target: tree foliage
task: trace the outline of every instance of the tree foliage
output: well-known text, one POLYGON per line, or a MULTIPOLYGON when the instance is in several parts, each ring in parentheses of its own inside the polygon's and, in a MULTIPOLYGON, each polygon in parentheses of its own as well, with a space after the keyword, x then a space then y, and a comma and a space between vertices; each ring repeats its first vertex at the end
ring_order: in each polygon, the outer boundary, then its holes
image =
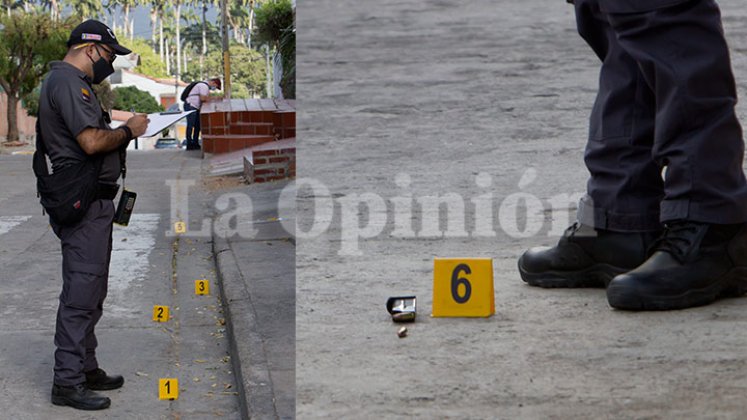
POLYGON ((0 85, 8 96, 8 141, 18 141, 16 104, 30 94, 39 84, 43 75, 48 71, 49 61, 62 59, 66 51, 65 43, 74 23, 71 19, 64 22, 54 22, 47 13, 17 11, 8 16, 3 14, 0 18, 0 72, 0 85))
POLYGON ((296 52, 296 36, 295 29, 284 32, 281 38, 278 51, 280 52, 282 67, 282 78, 280 85, 285 98, 295 98, 295 92, 296 64, 295 60, 296 52))
POLYGON ((280 54, 283 72, 280 84, 285 98, 295 98, 295 34, 294 13, 290 0, 273 0, 263 3, 256 11, 257 32, 256 37, 260 43, 268 45, 280 54))
MULTIPOLYGON (((229 49, 231 56, 231 66, 232 98, 247 98, 251 97, 255 94, 264 94, 266 81, 265 66, 264 57, 257 51, 242 45, 234 44, 229 49)), ((205 68, 208 78, 221 76, 223 72, 222 63, 222 52, 216 49, 209 53, 205 61, 205 68)), ((184 79, 188 81, 202 80, 199 74, 199 66, 192 66, 185 75, 184 79)))
POLYGON ((95 94, 102 108, 107 112, 112 111, 115 101, 115 95, 113 91, 109 82, 106 80, 97 85, 93 85, 94 94, 95 94))
POLYGON ((133 40, 123 41, 123 42, 127 47, 140 56, 140 64, 137 66, 136 71, 141 74, 152 77, 161 78, 168 78, 169 76, 166 70, 166 66, 160 59, 160 58, 154 51, 147 41, 141 38, 134 38, 133 40))
MULTIPOLYGON (((140 5, 151 8, 151 27, 154 32, 151 42, 140 39, 122 40, 123 44, 139 54, 142 63, 134 70, 150 77, 163 78, 172 77, 175 69, 175 39, 181 38, 182 53, 189 57, 187 67, 189 71, 182 75, 182 80, 190 81, 223 75, 219 24, 205 20, 207 53, 203 56, 203 6, 217 7, 218 0, 181 0, 181 27, 177 38, 175 6, 177 0, 108 0, 104 2, 93 0, 0 0, 0 86, 8 95, 9 107, 8 111, 9 141, 18 138, 15 105, 19 100, 33 116, 38 108, 38 87, 50 61, 63 59, 66 48, 65 43, 73 27, 86 19, 112 19, 107 24, 117 31, 127 28, 122 15, 140 5), (163 38, 158 32, 159 27, 163 27, 163 38), (205 73, 199 72, 201 62, 205 73)), ((294 14, 290 0, 228 0, 230 33, 233 37, 231 50, 232 60, 232 97, 239 98, 270 94, 266 89, 266 64, 262 54, 248 47, 250 31, 253 46, 267 45, 280 54, 283 66, 283 77, 280 83, 285 96, 290 98, 295 96, 295 43, 294 14)), ((106 105, 109 90, 104 90, 102 105, 106 105)))
POLYGON ((67 3, 73 8, 73 15, 77 20, 79 24, 89 18, 97 18, 103 10, 103 5, 101 1, 93 0, 68 0, 67 3))
POLYGON ((293 28, 294 20, 292 5, 290 0, 271 0, 261 4, 257 9, 255 17, 256 21, 256 32, 255 39, 261 43, 267 44, 277 49, 285 32, 293 28))
POLYGON ((163 107, 147 92, 140 90, 133 86, 130 86, 113 89, 114 99, 114 108, 127 111, 133 109, 139 113, 151 113, 163 111, 163 107))

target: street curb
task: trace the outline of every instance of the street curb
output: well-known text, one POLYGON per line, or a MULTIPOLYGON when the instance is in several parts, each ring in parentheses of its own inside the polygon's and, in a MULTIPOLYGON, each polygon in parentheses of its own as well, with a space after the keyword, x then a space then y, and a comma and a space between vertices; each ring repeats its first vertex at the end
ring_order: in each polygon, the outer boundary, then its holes
POLYGON ((260 419, 278 419, 274 391, 263 341, 259 331, 256 313, 249 293, 244 284, 235 255, 227 240, 213 235, 213 253, 215 257, 217 279, 224 308, 233 369, 236 374, 240 409, 243 418, 260 419))

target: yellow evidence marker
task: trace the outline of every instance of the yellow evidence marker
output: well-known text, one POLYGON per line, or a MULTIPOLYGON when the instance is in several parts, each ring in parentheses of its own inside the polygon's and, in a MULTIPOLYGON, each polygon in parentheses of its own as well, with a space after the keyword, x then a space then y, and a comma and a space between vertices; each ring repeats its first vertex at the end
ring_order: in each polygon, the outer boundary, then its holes
POLYGON ((433 300, 432 317, 489 317, 495 313, 494 288, 492 258, 434 258, 433 300))
POLYGON ((165 306, 155 305, 153 309, 153 321, 158 322, 167 322, 169 319, 169 307, 165 306))
POLYGON ((186 233, 186 225, 184 222, 180 221, 181 222, 176 222, 174 226, 174 232, 177 234, 181 234, 186 233))
POLYGON ((209 281, 205 279, 201 279, 199 280, 195 280, 195 294, 198 295, 209 295, 209 281))
POLYGON ((174 400, 178 399, 178 378, 160 378, 159 381, 159 400, 174 400))

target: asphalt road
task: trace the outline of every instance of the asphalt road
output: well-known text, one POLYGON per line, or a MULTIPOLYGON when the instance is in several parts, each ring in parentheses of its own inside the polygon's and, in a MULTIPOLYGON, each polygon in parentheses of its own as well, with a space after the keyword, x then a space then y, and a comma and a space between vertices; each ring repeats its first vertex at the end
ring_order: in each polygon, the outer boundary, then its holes
POLYGON ((211 205, 201 183, 201 160, 198 154, 171 151, 130 153, 127 188, 139 194, 129 227, 115 227, 108 296, 104 306, 104 315, 97 327, 99 363, 108 372, 123 374, 126 382, 122 389, 105 393, 113 399, 111 409, 94 413, 54 406, 49 402, 53 373, 53 340, 55 317, 61 287, 59 242, 42 213, 35 194, 35 182, 30 166, 30 156, 0 156, 0 264, 0 393, 4 396, 0 402, 0 417, 16 419, 78 419, 82 418, 175 419, 240 418, 238 398, 217 284, 210 237, 172 237, 165 235, 171 228, 171 191, 165 180, 195 181, 189 196, 189 209, 179 208, 179 212, 189 214, 195 230, 211 205), (158 400, 158 378, 178 378, 180 392, 176 401, 158 400), (153 305, 170 306, 171 319, 164 324, 152 321, 153 305), (194 282, 198 279, 208 279, 212 285, 210 296, 196 296, 194 282))
MULTIPOLYGON (((742 418, 747 410, 746 299, 725 300, 704 308, 662 313, 627 313, 611 310, 602 290, 540 290, 523 285, 516 269, 516 260, 526 247, 556 242, 558 232, 551 224, 568 225, 576 205, 559 199, 584 191, 587 174, 582 161, 588 117, 596 89, 598 62, 576 33, 572 8, 563 1, 486 1, 429 0, 364 2, 317 0, 299 3, 298 39, 299 151, 299 173, 302 179, 314 179, 327 188, 298 187, 297 308, 297 416, 303 418, 742 418), (493 257, 494 261, 496 315, 486 319, 431 319, 433 257, 493 257), (465 230, 471 232, 478 225, 471 199, 492 193, 495 237, 464 235, 456 225, 453 236, 409 237, 395 234, 394 197, 415 198, 456 193, 466 207, 465 230), (417 294, 420 313, 407 338, 400 339, 384 307, 387 297, 402 294, 417 294), (527 206, 510 206, 517 193, 526 193, 543 203, 539 232, 523 237, 510 233, 536 226, 537 218, 526 218, 527 206), (354 226, 369 229, 355 247, 348 235, 354 226), (334 214, 315 205, 333 202, 334 214), (324 233, 303 236, 316 226, 324 233)), ((720 1, 741 97, 747 95, 747 10, 741 0, 720 1)), ((444 229, 445 215, 413 205, 414 211, 399 210, 414 231, 444 229)), ((737 111, 744 122, 747 108, 741 103, 737 111)))

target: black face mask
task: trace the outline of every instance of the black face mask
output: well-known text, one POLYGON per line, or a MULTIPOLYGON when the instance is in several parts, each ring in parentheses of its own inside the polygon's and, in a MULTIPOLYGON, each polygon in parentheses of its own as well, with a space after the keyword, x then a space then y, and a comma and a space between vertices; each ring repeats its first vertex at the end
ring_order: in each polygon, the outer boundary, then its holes
POLYGON ((93 73, 92 84, 99 84, 102 82, 110 75, 114 72, 114 69, 112 63, 104 57, 100 57, 97 61, 93 62, 89 55, 89 59, 93 64, 93 73))

